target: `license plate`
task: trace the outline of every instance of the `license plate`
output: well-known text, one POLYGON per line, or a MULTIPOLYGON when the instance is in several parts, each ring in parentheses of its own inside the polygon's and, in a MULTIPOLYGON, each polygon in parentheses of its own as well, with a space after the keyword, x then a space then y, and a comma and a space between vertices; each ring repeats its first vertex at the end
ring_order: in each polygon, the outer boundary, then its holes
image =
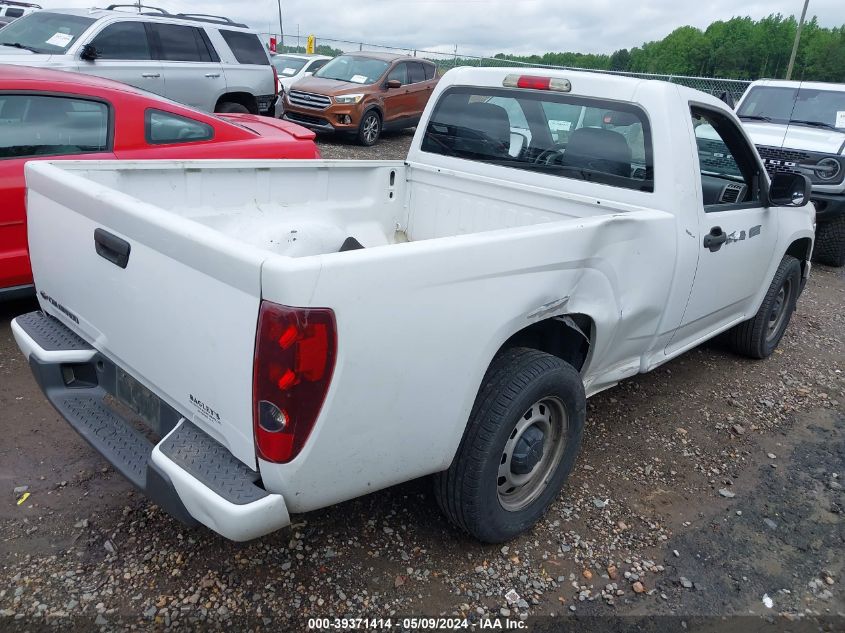
POLYGON ((160 410, 161 399, 157 396, 122 369, 118 368, 117 373, 117 391, 116 395, 119 400, 144 419, 154 431, 158 432, 160 428, 161 417, 160 410))

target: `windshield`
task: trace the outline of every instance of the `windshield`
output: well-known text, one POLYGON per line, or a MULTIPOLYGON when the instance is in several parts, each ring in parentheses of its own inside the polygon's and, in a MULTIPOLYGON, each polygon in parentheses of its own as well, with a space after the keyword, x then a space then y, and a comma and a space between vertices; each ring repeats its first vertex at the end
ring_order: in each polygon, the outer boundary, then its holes
POLYGON ((332 60, 316 72, 314 76, 322 78, 361 84, 371 84, 377 81, 385 72, 389 66, 388 62, 371 58, 347 55, 343 55, 332 60))
POLYGON ((845 132, 845 91, 824 90, 799 87, 771 87, 762 86, 752 88, 737 112, 739 116, 757 118, 778 123, 798 123, 808 125, 816 124, 820 126, 840 128, 845 132))
POLYGON ((37 11, 14 21, 0 31, 0 44, 19 48, 42 54, 63 54, 68 48, 96 20, 86 17, 41 11, 37 11))
POLYGON ((279 75, 283 77, 288 76, 288 77, 296 75, 306 64, 308 60, 289 56, 278 55, 272 58, 272 62, 279 75))

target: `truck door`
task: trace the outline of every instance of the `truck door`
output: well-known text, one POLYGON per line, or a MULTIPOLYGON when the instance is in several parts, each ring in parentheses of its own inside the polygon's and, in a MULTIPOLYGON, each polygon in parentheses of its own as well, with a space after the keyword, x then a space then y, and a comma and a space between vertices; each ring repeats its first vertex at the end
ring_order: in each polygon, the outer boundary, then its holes
POLYGON ((669 353, 702 338, 723 326, 753 315, 757 307, 753 302, 761 287, 771 282, 766 277, 777 241, 778 219, 776 210, 765 207, 763 169, 750 145, 735 122, 717 109, 694 105, 690 108, 698 155, 693 159, 698 167, 700 183, 699 230, 697 245, 699 252, 697 271, 681 325, 666 350, 669 353))
POLYGON ((387 81, 397 80, 401 83, 401 87, 397 88, 386 88, 383 97, 384 107, 384 123, 389 124, 397 122, 408 117, 414 97, 411 94, 409 83, 408 68, 408 63, 402 62, 395 66, 389 73, 387 77, 387 81))

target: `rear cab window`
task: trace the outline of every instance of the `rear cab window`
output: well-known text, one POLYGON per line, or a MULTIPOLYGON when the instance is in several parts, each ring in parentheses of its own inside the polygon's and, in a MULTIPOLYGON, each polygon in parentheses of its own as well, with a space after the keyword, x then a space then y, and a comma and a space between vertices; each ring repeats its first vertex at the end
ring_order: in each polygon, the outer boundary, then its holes
POLYGON ((645 112, 635 104, 581 97, 549 91, 467 87, 454 87, 445 92, 436 106, 422 142, 422 151, 568 178, 577 179, 646 192, 654 192, 654 173, 650 124, 645 112))
POLYGON ((105 102, 61 96, 29 94, 0 94, 0 159, 21 158, 57 155, 72 155, 107 152, 111 151, 112 125, 109 106, 105 102))
POLYGON ((270 62, 264 46, 256 34, 244 32, 227 30, 220 29, 220 33, 232 51, 238 63, 252 65, 269 65, 270 62))
POLYGON ((154 145, 188 143, 207 141, 214 139, 214 130, 212 126, 203 122, 172 113, 154 109, 147 109, 145 116, 145 136, 148 143, 154 145))

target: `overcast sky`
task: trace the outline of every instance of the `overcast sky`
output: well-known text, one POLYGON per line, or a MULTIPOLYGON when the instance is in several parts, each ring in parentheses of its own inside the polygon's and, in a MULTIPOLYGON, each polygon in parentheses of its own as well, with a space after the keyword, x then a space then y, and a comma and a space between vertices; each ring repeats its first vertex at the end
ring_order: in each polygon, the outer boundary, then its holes
MULTIPOLYGON (((779 0, 739 2, 732 0, 640 0, 636 2, 619 0, 281 0, 286 33, 312 33, 322 36, 412 48, 451 49, 456 45, 466 54, 490 55, 500 52, 527 53, 558 51, 606 53, 661 38, 679 26, 690 25, 703 28, 713 21, 740 15, 759 18, 772 13, 800 15, 803 0, 779 0)), ((247 23, 262 31, 278 31, 277 0, 222 1, 218 0, 144 0, 149 4, 160 6, 170 11, 216 13, 247 23)), ((811 0, 808 16, 816 15, 823 26, 845 25, 845 0, 811 0)), ((73 6, 90 7, 92 0, 37 0, 46 8, 73 6)))

